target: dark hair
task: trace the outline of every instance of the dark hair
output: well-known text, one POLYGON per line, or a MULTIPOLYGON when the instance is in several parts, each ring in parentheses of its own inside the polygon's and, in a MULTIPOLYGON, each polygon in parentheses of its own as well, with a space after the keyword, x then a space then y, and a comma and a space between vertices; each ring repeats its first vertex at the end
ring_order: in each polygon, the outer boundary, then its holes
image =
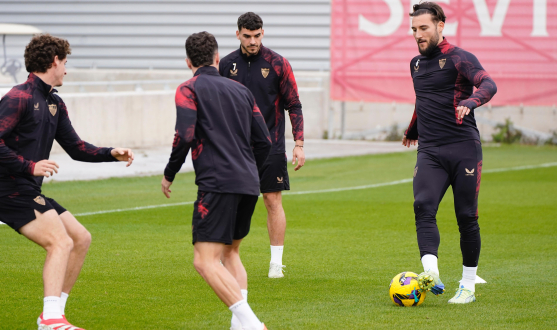
POLYGON ((257 30, 262 28, 263 26, 263 22, 260 16, 252 12, 249 12, 242 14, 238 19, 237 23, 238 27, 238 31, 239 31, 243 28, 245 28, 249 30, 257 30))
POLYGON ((218 51, 218 45, 215 37, 211 34, 205 31, 197 33, 195 33, 189 36, 186 41, 185 45, 187 57, 192 63, 193 67, 209 66, 213 64, 214 56, 218 51))
POLYGON ((410 17, 414 17, 419 16, 425 14, 431 14, 432 20, 436 25, 440 21, 445 22, 446 18, 443 10, 441 6, 434 2, 426 1, 418 4, 413 5, 413 12, 409 14, 410 17))
POLYGON ((71 49, 68 41, 64 39, 55 37, 49 34, 40 34, 33 37, 25 49, 24 55, 26 70, 29 72, 34 72, 45 73, 50 67, 51 69, 55 56, 58 56, 58 60, 64 60, 67 55, 71 54, 71 49))

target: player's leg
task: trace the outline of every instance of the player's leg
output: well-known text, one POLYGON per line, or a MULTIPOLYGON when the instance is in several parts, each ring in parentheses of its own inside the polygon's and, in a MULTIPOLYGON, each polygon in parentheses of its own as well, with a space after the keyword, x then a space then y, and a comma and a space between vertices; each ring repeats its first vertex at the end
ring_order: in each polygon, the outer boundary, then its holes
POLYGON ((282 260, 284 247, 286 224, 286 219, 284 209, 282 203, 282 190, 290 190, 286 156, 283 154, 269 156, 260 172, 260 182, 265 206, 267 210, 267 224, 271 248, 271 257, 269 273, 269 278, 280 278, 284 276, 282 270, 283 269, 282 260))
MULTIPOLYGON (((234 277, 240 286, 242 296, 247 302, 248 290, 247 273, 240 258, 239 250, 242 239, 246 237, 249 232, 253 213, 258 200, 258 196, 243 195, 238 205, 236 216, 236 222, 234 228, 234 233, 232 245, 225 246, 222 258, 221 259, 225 267, 234 277)), ((231 321, 231 330, 242 330, 242 325, 239 319, 233 313, 231 321)))
POLYGON ((219 297, 239 319, 244 329, 260 330, 265 328, 252 311, 247 302, 242 296, 240 286, 235 277, 220 263, 225 251, 225 244, 232 244, 234 240, 236 216, 238 208, 242 195, 234 194, 223 194, 207 192, 198 192, 198 198, 194 205, 194 212, 192 222, 192 229, 194 249, 194 265, 197 271, 211 287, 219 297))
POLYGON ((286 218, 282 203, 282 193, 280 192, 275 192, 263 193, 264 202, 268 213, 267 220, 267 224, 271 247, 271 258, 268 278, 284 278, 282 261, 286 226, 286 218))
POLYGON ((437 262, 440 237, 436 221, 436 216, 439 205, 450 183, 449 176, 446 170, 442 165, 438 157, 438 148, 428 148, 418 153, 417 161, 414 173, 413 187, 414 193, 414 207, 417 237, 422 263, 424 267, 424 272, 418 277, 418 281, 422 290, 429 290, 435 294, 442 294, 444 291, 444 286, 439 277, 439 271, 437 262))
POLYGON ((264 326, 253 312, 245 299, 241 296, 240 286, 237 281, 227 269, 220 264, 220 259, 224 250, 224 244, 211 242, 197 242, 194 246, 194 265, 196 269, 217 295, 229 308, 239 320, 244 329, 255 330, 262 330, 264 326))
POLYGON ((453 161, 453 179, 452 183, 454 199, 455 211, 460 233, 460 244, 463 261, 463 274, 457 294, 448 302, 453 303, 466 303, 475 301, 475 285, 478 262, 481 248, 481 243, 480 230, 478 222, 478 198, 481 180, 482 160, 482 153, 481 144, 477 141, 472 140, 463 142, 450 146, 458 150, 458 153, 453 161))
POLYGON ((60 297, 63 286, 69 258, 74 243, 67 233, 63 224, 56 210, 52 209, 43 213, 35 211, 36 219, 30 222, 19 229, 20 233, 46 250, 47 254, 43 270, 43 278, 45 302, 42 316, 44 320, 60 320, 62 317, 60 306, 60 297))
POLYGON ((72 239, 74 243, 74 246, 70 255, 61 296, 61 310, 63 315, 65 315, 65 306, 69 295, 80 273, 91 242, 91 235, 83 225, 77 221, 77 220, 70 212, 66 211, 60 214, 60 217, 65 227, 68 234, 72 239))

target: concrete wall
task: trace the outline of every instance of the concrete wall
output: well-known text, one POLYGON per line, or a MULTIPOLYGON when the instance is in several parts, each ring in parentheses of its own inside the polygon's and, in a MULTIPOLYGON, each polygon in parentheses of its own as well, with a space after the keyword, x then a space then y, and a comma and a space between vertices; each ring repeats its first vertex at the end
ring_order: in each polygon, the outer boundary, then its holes
MULTIPOLYGON (((74 69, 69 71, 65 81, 67 85, 59 88, 60 95, 66 102, 72 122, 79 135, 85 140, 99 146, 122 146, 140 148, 171 145, 173 137, 175 117, 174 92, 179 83, 192 77, 189 70, 88 70, 74 69), (165 80, 171 83, 141 84, 141 91, 136 91, 137 86, 131 84, 114 86, 110 88, 105 84, 94 86, 68 85, 79 82, 165 80)), ((298 82, 300 98, 303 106, 306 139, 316 139, 326 137, 341 138, 341 102, 329 100, 329 76, 327 72, 296 71, 295 76, 298 82)), ((400 132, 408 125, 414 106, 410 104, 385 103, 346 102, 346 119, 345 132, 346 137, 354 139, 383 139, 394 124, 398 125, 400 132)), ((481 137, 489 141, 494 128, 478 118, 483 118, 493 122, 502 122, 509 117, 515 125, 545 133, 550 133, 557 128, 557 109, 553 107, 483 107, 476 110, 481 137)), ((286 120, 286 138, 292 139, 290 122, 286 120)), ((62 149, 57 146, 52 152, 58 152, 62 149)))

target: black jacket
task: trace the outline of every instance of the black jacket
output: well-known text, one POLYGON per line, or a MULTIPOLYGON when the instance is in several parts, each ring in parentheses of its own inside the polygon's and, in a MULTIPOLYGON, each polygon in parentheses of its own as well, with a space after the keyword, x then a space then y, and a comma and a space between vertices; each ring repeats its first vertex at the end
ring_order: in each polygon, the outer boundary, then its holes
POLYGON ((33 176, 35 163, 49 158, 54 139, 58 142, 67 153, 75 160, 87 162, 106 162, 117 161, 111 154, 112 148, 98 148, 80 139, 71 124, 65 104, 52 87, 44 82, 32 72, 26 82, 11 89, 0 101, 0 196, 30 189, 40 191, 43 178, 33 176))
POLYGON ((285 153, 285 108, 289 112, 294 140, 304 140, 302 107, 299 98, 296 82, 289 62, 280 55, 262 45, 257 55, 247 56, 239 49, 231 53, 222 59, 219 66, 219 71, 221 75, 239 82, 248 88, 253 94, 266 122, 273 144, 270 154, 278 154, 285 153))
POLYGON ((420 55, 413 58, 410 64, 410 70, 416 95, 416 104, 414 114, 406 134, 407 138, 419 141, 419 148, 454 143, 466 140, 481 140, 474 116, 474 109, 489 101, 497 91, 495 83, 481 65, 474 55, 450 44, 445 38, 429 57, 420 55), (457 106, 466 106, 472 111, 462 119, 457 119, 457 106), (473 91, 474 85, 478 90, 473 91))
POLYGON ((200 191, 209 192, 259 195, 259 182, 258 169, 265 161, 271 148, 271 140, 263 118, 250 91, 240 84, 220 76, 216 68, 209 66, 198 68, 193 78, 178 86, 175 99, 177 111, 176 130, 171 156, 164 172, 165 178, 172 182, 185 160, 189 149, 192 148, 192 156, 196 177, 196 182, 200 191))

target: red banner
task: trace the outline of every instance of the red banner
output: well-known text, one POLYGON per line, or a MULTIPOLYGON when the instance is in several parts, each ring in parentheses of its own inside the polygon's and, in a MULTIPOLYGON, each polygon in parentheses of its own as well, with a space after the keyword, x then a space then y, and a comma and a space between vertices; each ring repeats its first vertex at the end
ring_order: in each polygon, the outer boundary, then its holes
MULTIPOLYGON (((444 35, 449 42, 474 54, 496 83, 499 90, 490 103, 494 105, 528 104, 533 105, 557 105, 557 0, 441 0, 437 1, 443 8, 447 17, 444 35)), ((415 97, 409 67, 410 60, 420 53, 411 32, 409 14, 412 5, 420 0, 332 0, 331 48, 331 96, 334 100, 414 103, 415 97)))

